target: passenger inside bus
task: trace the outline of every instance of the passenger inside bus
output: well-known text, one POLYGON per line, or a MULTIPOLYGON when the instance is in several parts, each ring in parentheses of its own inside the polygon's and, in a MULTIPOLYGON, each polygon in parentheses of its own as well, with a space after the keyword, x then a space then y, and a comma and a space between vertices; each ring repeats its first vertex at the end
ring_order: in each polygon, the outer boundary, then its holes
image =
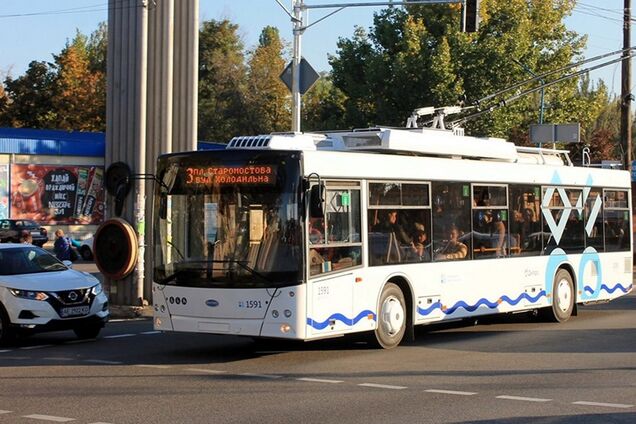
POLYGON ((384 262, 387 263, 401 263, 407 248, 410 249, 413 244, 411 239, 399 221, 398 212, 397 210, 388 210, 383 220, 378 223, 373 229, 374 232, 385 235, 386 239, 386 243, 381 243, 386 246, 384 262))
POLYGON ((456 225, 452 224, 448 231, 449 236, 449 240, 435 253, 435 260, 447 260, 462 259, 466 258, 468 251, 467 245, 459 241, 460 231, 456 225))
MULTIPOLYGON (((419 229, 415 231, 413 236, 412 249, 411 254, 408 259, 409 262, 427 262, 431 261, 431 257, 429 251, 428 237, 424 230, 419 229)), ((419 226, 424 227, 420 223, 419 226)), ((416 228, 418 225, 416 223, 416 228)))

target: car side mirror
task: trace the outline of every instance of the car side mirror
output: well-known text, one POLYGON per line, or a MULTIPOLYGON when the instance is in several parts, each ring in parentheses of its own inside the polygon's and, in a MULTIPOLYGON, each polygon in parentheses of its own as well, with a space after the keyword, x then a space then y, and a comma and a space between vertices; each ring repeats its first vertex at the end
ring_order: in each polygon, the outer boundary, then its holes
POLYGON ((310 190, 309 208, 310 218, 324 218, 324 193, 325 187, 321 184, 317 184, 312 186, 310 190))
POLYGON ((61 262, 67 267, 70 268, 72 268, 73 263, 69 260, 65 260, 61 262))

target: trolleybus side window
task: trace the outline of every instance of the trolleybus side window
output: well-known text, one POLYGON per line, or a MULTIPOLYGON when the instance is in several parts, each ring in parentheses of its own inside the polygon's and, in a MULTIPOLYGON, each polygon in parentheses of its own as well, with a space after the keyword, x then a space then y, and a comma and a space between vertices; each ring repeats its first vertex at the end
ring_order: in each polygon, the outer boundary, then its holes
POLYGON ((585 207, 584 216, 586 247, 591 247, 595 248, 597 252, 604 252, 604 238, 602 198, 602 190, 599 188, 592 188, 586 200, 585 207))
POLYGON ((630 212, 628 202, 628 195, 627 191, 621 190, 604 190, 604 220, 605 242, 605 250, 608 252, 625 251, 629 251, 630 247, 630 239, 631 229, 629 223, 629 216, 630 212))
POLYGON ((433 238, 434 260, 447 260, 470 259, 472 250, 470 230, 471 226, 471 196, 469 183, 432 182, 432 195, 433 206, 432 210, 433 220, 433 238))
POLYGON ((489 185, 491 186, 473 184, 473 229, 472 233, 473 251, 473 256, 475 259, 499 257, 503 257, 509 255, 510 244, 508 234, 508 212, 507 187, 502 185, 489 185))
POLYGON ((426 262, 431 260, 431 252, 430 231, 431 227, 430 190, 429 183, 383 182, 369 182, 369 191, 368 219, 369 249, 369 262, 371 266, 391 264, 426 262))
POLYGON ((310 275, 318 275, 323 273, 361 265, 362 250, 361 235, 360 189, 359 183, 327 182, 325 196, 325 212, 323 218, 310 217, 309 228, 309 237, 310 249, 309 253, 310 275))
POLYGON ((548 200, 544 198, 543 205, 548 205, 544 209, 547 217, 544 216, 544 248, 545 254, 549 254, 557 247, 561 248, 567 253, 582 253, 585 247, 583 218, 582 199, 582 190, 578 188, 548 186, 550 187, 544 187, 544 196, 549 196, 548 200))
POLYGON ((541 192, 539 186, 524 185, 509 185, 510 201, 510 254, 514 256, 527 256, 540 255, 542 248, 542 216, 540 211, 541 199, 541 192))

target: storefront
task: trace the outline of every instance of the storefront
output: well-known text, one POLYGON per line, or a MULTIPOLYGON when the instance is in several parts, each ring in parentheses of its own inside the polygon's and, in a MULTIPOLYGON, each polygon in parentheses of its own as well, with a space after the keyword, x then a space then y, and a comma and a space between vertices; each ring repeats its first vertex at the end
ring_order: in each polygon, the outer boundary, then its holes
POLYGON ((33 219, 48 229, 51 237, 57 227, 79 239, 84 238, 93 233, 104 219, 104 167, 105 137, 103 133, 70 132, 64 131, 4 128, 0 128, 0 218, 16 218, 33 219))

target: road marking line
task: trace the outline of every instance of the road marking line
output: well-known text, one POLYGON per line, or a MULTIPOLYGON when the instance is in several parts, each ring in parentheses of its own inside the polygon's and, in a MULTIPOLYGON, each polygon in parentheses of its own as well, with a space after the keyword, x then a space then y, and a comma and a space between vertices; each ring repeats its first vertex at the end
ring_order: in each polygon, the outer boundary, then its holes
POLYGON ((71 361, 75 360, 73 358, 61 357, 45 357, 42 359, 46 360, 57 361, 71 361))
POLYGON ((633 405, 623 404, 605 403, 595 402, 581 401, 573 402, 573 404, 579 405, 594 406, 606 407, 619 408, 631 408, 635 406, 633 405))
POLYGON ((123 334, 106 336, 102 337, 105 339, 109 339, 122 338, 135 336, 135 334, 130 334, 131 333, 127 334, 123 334))
POLYGON ((4 353, 11 352, 11 350, 0 350, 0 353, 4 353))
POLYGON ((83 361, 87 362, 100 364, 115 365, 120 365, 124 363, 122 362, 116 361, 112 361, 96 359, 87 359, 83 361))
POLYGON ((14 412, 12 411, 4 410, 0 410, 0 414, 8 414, 14 412))
POLYGON ((476 395, 478 393, 474 392, 457 391, 438 389, 428 389, 424 392, 434 393, 455 395, 468 396, 476 395))
POLYGON ((59 422, 66 422, 75 421, 75 419, 73 418, 60 417, 47 415, 33 414, 34 415, 29 415, 23 416, 23 418, 27 418, 46 421, 59 422))
POLYGON ((21 350, 30 350, 43 348, 55 346, 51 344, 47 344, 45 345, 27 346, 18 348, 21 350))
POLYGON ((122 322, 141 321, 146 321, 152 319, 149 317, 143 317, 139 318, 133 318, 109 319, 108 323, 118 322, 122 322))
POLYGON ((249 373, 241 373, 237 375, 249 377, 265 378, 270 379, 277 379, 282 378, 282 376, 274 375, 261 374, 249 373))
POLYGON ((321 379, 315 378, 297 378, 298 381, 312 382, 323 383, 331 383, 335 384, 337 383, 341 383, 344 381, 338 380, 321 379))
POLYGON ((145 368, 149 368, 166 369, 171 368, 171 366, 165 365, 144 364, 143 364, 138 364, 135 366, 145 368))
POLYGON ((399 390, 406 389, 409 387, 401 386, 385 385, 381 384, 369 383, 360 383, 362 384, 358 384, 358 386, 376 388, 388 389, 399 390))
POLYGON ((158 331, 159 330, 155 331, 149 331, 139 333, 142 335, 151 335, 158 334, 162 333, 162 331, 158 331))
POLYGON ((506 395, 496 396, 497 399, 516 400, 520 401, 539 402, 549 402, 553 400, 551 399, 537 398, 528 397, 510 396, 506 395))
POLYGON ((226 373, 226 371, 214 370, 208 369, 188 368, 187 367, 186 371, 195 372, 200 372, 212 374, 222 374, 226 373))

